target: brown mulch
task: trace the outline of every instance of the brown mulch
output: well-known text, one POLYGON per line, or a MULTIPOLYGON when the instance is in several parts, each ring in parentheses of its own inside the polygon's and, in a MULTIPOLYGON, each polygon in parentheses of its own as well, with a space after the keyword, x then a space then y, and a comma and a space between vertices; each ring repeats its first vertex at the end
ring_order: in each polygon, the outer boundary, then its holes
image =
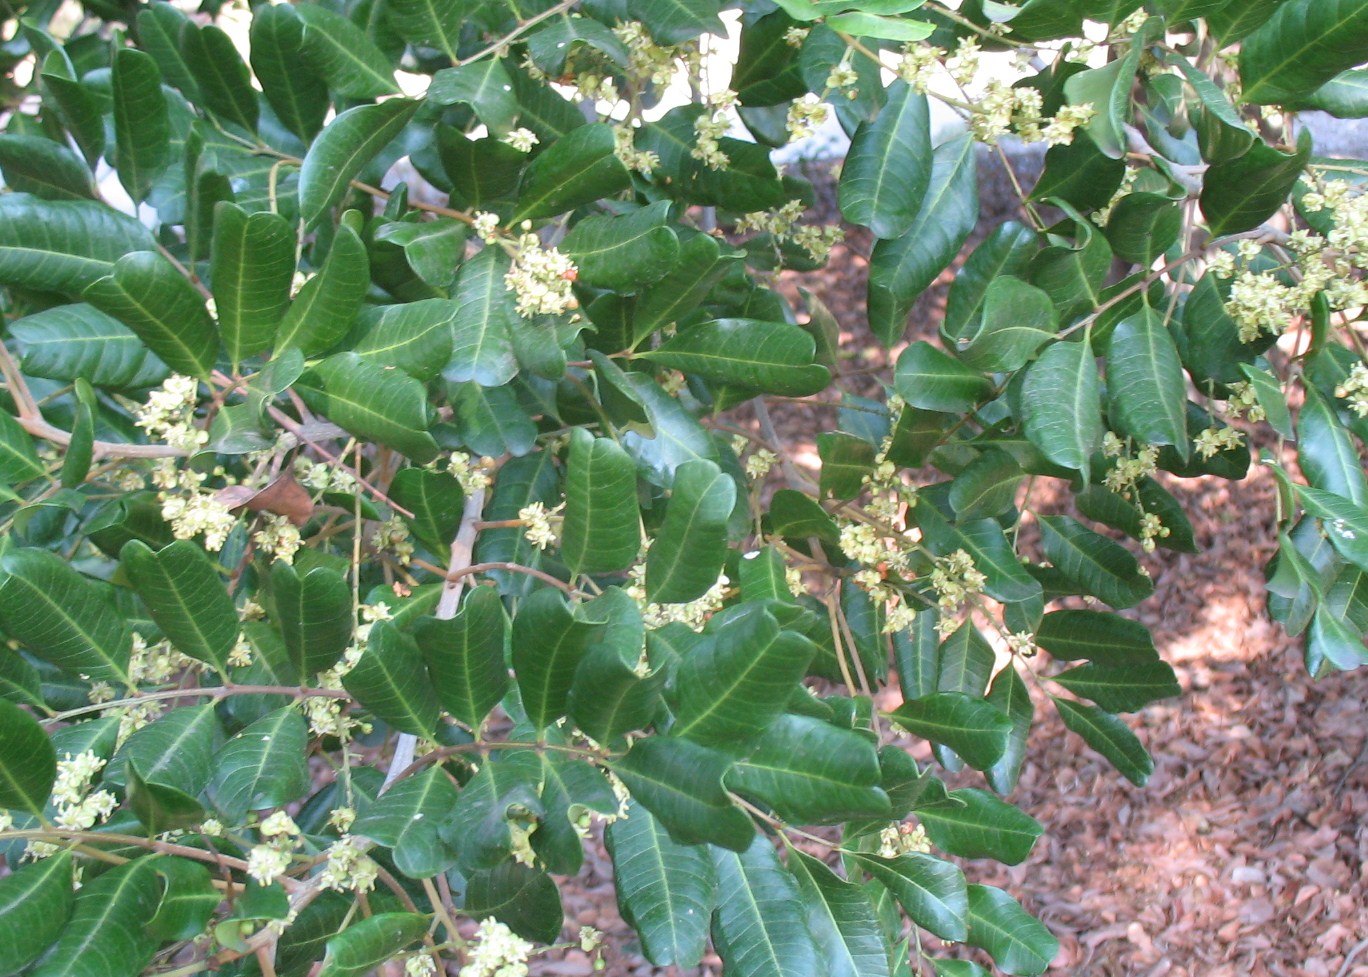
MULTIPOLYGON (((1039 703, 1026 768, 1011 801, 1042 822, 1047 830, 1024 865, 1008 868, 985 861, 964 864, 969 881, 1003 886, 1044 921, 1062 942, 1051 973, 1102 977, 1368 977, 1368 670, 1311 680, 1302 665, 1300 642, 1289 638, 1265 615, 1262 567, 1273 552, 1274 493, 1271 475, 1259 469, 1238 486, 1208 478, 1171 483, 1197 530, 1198 554, 1159 553, 1147 559, 1157 592, 1136 611, 1177 673, 1185 695, 1129 719, 1156 759, 1156 770, 1147 787, 1134 788, 1064 728, 1048 704, 1039 703)), ((888 362, 861 326, 868 237, 856 227, 823 274, 780 283, 795 301, 797 283, 812 291, 838 316, 853 369, 888 362)), ((599 926, 609 934, 607 974, 718 977, 715 957, 694 970, 656 969, 632 954, 631 932, 616 913, 608 859, 594 850, 576 887, 566 893, 569 920, 599 926)), ((831 410, 779 404, 772 412, 784 436, 828 429, 831 410)), ((985 163, 985 229, 1010 215, 1014 198, 991 159, 985 163)), ((952 274, 948 271, 913 311, 912 333, 930 337, 952 274)), ((542 974, 588 974, 590 961, 577 955, 537 966, 542 974)), ((834 215, 832 193, 819 194, 819 212, 834 215)))

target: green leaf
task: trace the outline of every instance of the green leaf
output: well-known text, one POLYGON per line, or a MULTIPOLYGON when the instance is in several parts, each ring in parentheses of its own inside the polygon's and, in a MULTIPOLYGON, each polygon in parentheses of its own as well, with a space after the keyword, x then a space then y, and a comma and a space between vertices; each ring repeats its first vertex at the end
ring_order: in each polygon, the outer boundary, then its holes
POLYGON ((296 14, 305 22, 304 42, 306 61, 318 69, 333 90, 340 95, 353 99, 370 99, 398 93, 393 70, 387 58, 367 35, 349 19, 324 6, 305 4, 296 7, 296 14))
POLYGON ((566 478, 566 509, 562 535, 562 557, 573 574, 611 572, 626 568, 634 561, 640 546, 640 523, 638 511, 635 463, 617 443, 607 438, 594 438, 581 429, 573 431, 566 478))
POLYGON ((473 918, 491 916, 508 926, 514 933, 526 939, 544 943, 556 942, 564 924, 564 913, 557 884, 545 873, 513 861, 505 861, 494 867, 471 873, 462 912, 473 918))
POLYGON ((290 565, 278 560, 273 566, 270 579, 275 608, 273 619, 278 625, 292 665, 292 680, 307 682, 317 673, 332 667, 352 640, 355 626, 351 588, 342 574, 328 567, 316 567, 301 575, 290 565))
POLYGON ((512 625, 512 662, 516 675, 522 703, 532 726, 539 731, 566 714, 575 671, 586 652, 596 629, 593 624, 578 619, 559 591, 547 588, 535 592, 521 603, 512 625))
POLYGON ((727 527, 736 499, 736 482, 711 462, 702 459, 684 463, 676 471, 674 487, 663 524, 648 554, 646 569, 647 598, 661 603, 690 601, 702 596, 717 580, 727 548, 727 527))
POLYGON ((1132 114, 1130 110, 1131 94, 1143 47, 1138 36, 1125 56, 1118 58, 1102 67, 1086 70, 1070 76, 1063 85, 1069 105, 1091 104, 1097 110, 1085 130, 1105 156, 1115 159, 1121 158, 1128 148, 1125 127, 1132 114))
POLYGON ((890 345, 902 336, 914 303, 952 261, 978 221, 979 208, 974 142, 966 133, 936 147, 931 159, 929 184, 911 225, 895 240, 876 241, 870 258, 868 303, 870 324, 879 340, 890 345))
POLYGON ((821 391, 829 385, 831 376, 827 368, 814 364, 815 342, 812 336, 800 327, 786 323, 735 318, 714 320, 689 327, 652 350, 639 353, 638 357, 717 382, 777 395, 805 396, 821 391))
POLYGON ((818 949, 822 973, 830 977, 891 977, 889 961, 873 906, 865 891, 856 885, 841 879, 820 861, 795 849, 789 849, 789 869, 798 883, 801 902, 806 912, 807 923, 818 949))
POLYGON ((995 764, 984 772, 989 785, 1000 794, 1010 793, 1016 786, 1025 758, 1028 738, 1035 711, 1029 693, 1014 664, 1008 664, 994 677, 987 696, 988 702, 1011 719, 1013 726, 1004 754, 995 764))
POLYGON ((0 413, 0 484, 10 487, 17 486, 37 478, 45 477, 48 471, 37 455, 32 440, 16 420, 7 413, 0 413))
POLYGON ((192 796, 198 795, 209 782, 223 737, 213 704, 177 707, 132 734, 118 749, 104 771, 103 783, 116 787, 127 783, 125 765, 132 762, 146 782, 175 788, 192 796))
POLYGON ((83 377, 75 382, 75 417, 72 424, 71 439, 67 446, 60 471, 59 481, 63 489, 74 489, 84 483, 90 471, 93 460, 94 420, 97 407, 94 390, 83 377))
POLYGON ((1368 504, 1368 482, 1365 478, 1362 462, 1352 440, 1329 405, 1313 386, 1306 385, 1305 401, 1298 417, 1298 460, 1309 483, 1316 488, 1344 497, 1359 505, 1368 504))
POLYGON ((1314 613, 1306 639, 1307 645, 1306 651, 1307 661, 1328 661, 1337 668, 1346 671, 1356 669, 1368 663, 1368 649, 1359 630, 1331 612, 1328 607, 1322 606, 1314 613))
POLYGON ((403 248, 406 261, 411 269, 426 283, 439 290, 446 290, 452 285, 465 252, 465 247, 470 231, 468 226, 452 218, 440 217, 430 221, 420 222, 398 221, 380 225, 375 234, 375 240, 395 244, 403 248))
POLYGON ((685 845, 708 843, 737 851, 744 851, 756 836, 754 824, 741 808, 734 805, 723 784, 723 778, 731 766, 731 760, 721 753, 679 738, 656 736, 637 740, 626 755, 612 766, 636 800, 664 826, 675 843, 685 845))
POLYGON ((329 107, 328 86, 321 74, 305 55, 305 23, 291 5, 272 6, 254 10, 250 30, 250 62, 267 101, 285 128, 305 142, 310 142, 321 129, 329 107))
POLYGON ((456 805, 459 794, 447 773, 435 765, 415 775, 397 781, 357 819, 353 827, 355 833, 367 837, 392 850, 396 867, 409 878, 429 878, 456 865, 458 852, 439 836, 438 827, 456 805))
POLYGON ((761 735, 753 752, 727 774, 727 784, 734 790, 765 802, 778 816, 794 824, 833 823, 859 817, 888 817, 890 809, 887 796, 880 787, 881 773, 874 744, 856 731, 841 729, 815 718, 788 714, 778 717, 761 735))
POLYGON ((817 977, 822 973, 818 949, 808 929, 796 881, 779 860, 771 840, 758 835, 749 846, 738 851, 711 850, 720 892, 727 894, 717 905, 713 919, 713 941, 729 977, 817 977))
POLYGON ((1039 518, 1042 534, 1042 545, 1048 559, 1068 579, 1111 606, 1122 609, 1133 606, 1153 592, 1153 582, 1142 574, 1135 558, 1121 545, 1086 528, 1069 516, 1045 516, 1039 518))
POLYGON ((291 303, 278 328, 274 345, 278 349, 296 346, 307 355, 314 355, 330 348, 348 332, 360 308, 370 282, 369 262, 366 249, 354 230, 342 224, 338 228, 327 256, 318 274, 305 283, 291 303))
POLYGON ((1133 192, 1124 196, 1111 211, 1106 227, 1106 234, 1114 252, 1121 259, 1148 268, 1173 245, 1182 229, 1183 219, 1179 202, 1160 194, 1141 192, 1133 192))
POLYGON ((86 287, 82 294, 87 302, 125 324, 173 371, 207 380, 212 370, 219 348, 219 339, 202 297, 191 283, 165 258, 153 251, 137 251, 125 255, 114 263, 109 274, 86 287))
POLYGON ((840 209, 846 220, 868 227, 877 239, 898 239, 911 230, 921 210, 931 181, 932 157, 929 104, 926 95, 915 92, 905 81, 897 80, 888 88, 888 99, 873 122, 862 122, 855 133, 839 178, 838 192, 840 209))
MULTIPOLYGON (((56 759, 54 749, 41 727, 29 714, 10 702, 0 698, 0 807, 42 814, 56 777, 56 759)), ((4 926, 4 912, 0 908, 0 927, 4 926)))
POLYGON ((181 54, 198 84, 200 103, 211 113, 250 132, 256 131, 259 110, 257 93, 251 83, 251 75, 232 39, 225 31, 212 24, 199 28, 192 22, 187 22, 180 31, 181 54))
POLYGON ((1363 0, 1289 0, 1278 8, 1269 21, 1245 38, 1241 45, 1239 65, 1243 97, 1256 105, 1298 100, 1319 88, 1342 71, 1362 64, 1368 43, 1368 3, 1363 0))
POLYGON ((959 692, 939 692, 904 703, 891 717, 913 734, 950 748, 974 769, 985 770, 1002 758, 1012 731, 1012 720, 985 701, 959 692))
MULTIPOLYGON (((0 881, 0 973, 15 974, 21 971, 55 941, 70 916, 74 903, 72 854, 66 850, 25 867, 18 867, 0 881)), ((0 716, 4 716, 4 705, 0 705, 0 716)))
POLYGON ((950 791, 946 799, 916 806, 915 811, 935 846, 949 853, 966 858, 990 858, 1009 865, 1016 865, 1025 860, 1044 829, 1038 821, 1011 805, 986 792, 973 788, 950 791))
POLYGON ((497 590, 480 586, 469 593, 459 614, 449 620, 421 618, 414 629, 443 709, 472 730, 478 729, 489 712, 502 698, 510 684, 504 658, 509 626, 497 590))
POLYGON ((29 376, 68 381, 81 377, 97 388, 126 389, 158 383, 166 377, 168 370, 147 348, 137 336, 121 323, 88 304, 78 303, 50 308, 11 322, 9 333, 21 343, 23 372, 29 376))
POLYGON ((352 348, 361 357, 383 367, 396 367, 418 380, 432 380, 450 359, 452 347, 452 324, 461 311, 457 304, 445 299, 435 298, 399 304, 367 308, 360 315, 359 329, 365 330, 352 348))
POLYGON ((364 977, 381 964, 426 934, 429 922, 426 916, 415 913, 390 912, 381 913, 353 923, 327 942, 327 951, 318 977, 364 977))
POLYGON ((857 11, 826 17, 826 24, 832 30, 855 36, 907 42, 922 40, 930 36, 935 31, 931 24, 922 21, 882 16, 857 11))
POLYGON ((297 799, 307 791, 309 783, 307 760, 308 730, 304 720, 293 707, 286 707, 262 717, 231 738, 217 754, 214 774, 209 790, 215 805, 224 817, 240 822, 248 812, 280 807, 297 799))
POLYGON ((718 241, 709 235, 699 234, 682 243, 675 268, 639 298, 633 316, 633 343, 639 343, 658 329, 695 312, 712 289, 732 265, 734 258, 730 253, 723 255, 718 241))
POLYGON ((1051 244, 1037 253, 1030 263, 1027 276, 1030 282, 1048 293, 1059 310, 1062 321, 1067 321, 1078 315, 1094 310, 1105 300, 1103 285, 1112 266, 1114 257, 1105 236, 1090 223, 1079 217, 1072 217, 1052 229, 1051 244), (1067 229, 1072 223, 1072 233, 1067 229))
POLYGON ((1151 661, 1142 664, 1118 667, 1095 664, 1087 664, 1072 668, 1050 679, 1079 696, 1090 700, 1109 713, 1134 712, 1157 700, 1182 695, 1171 665, 1161 661, 1151 661))
POLYGON ((28 973, 42 977, 136 977, 151 961, 159 943, 145 932, 145 923, 154 917, 160 900, 160 883, 155 870, 159 859, 154 856, 145 856, 111 869, 84 884, 77 894, 72 914, 57 940, 28 973))
POLYGON ((1296 486, 1296 494, 1309 513, 1324 521, 1327 536, 1334 548, 1348 561, 1368 570, 1368 508, 1355 504, 1340 496, 1312 487, 1296 486))
POLYGON ((967 895, 964 875, 956 866, 922 853, 910 853, 891 858, 862 854, 852 856, 852 860, 889 890, 916 924, 947 940, 961 941, 966 937, 967 895))
POLYGON ((1174 446, 1184 461, 1188 457, 1189 445, 1186 421, 1186 384, 1177 350, 1161 316, 1147 308, 1138 315, 1125 318, 1113 329, 1106 361, 1109 405, 1116 422, 1123 432, 1147 443, 1174 446))
POLYGON ((587 285, 619 292, 633 292, 664 277, 675 265, 680 249, 678 237, 667 222, 671 204, 667 201, 660 201, 621 216, 591 216, 577 223, 562 242, 560 250, 575 261, 579 275, 578 280, 587 285))
POLYGON ((971 884, 968 888, 969 900, 969 934, 966 942, 987 951, 1001 970, 1007 974, 1034 977, 1044 972, 1058 951, 1059 943, 1041 923, 1025 912, 1011 896, 996 887, 971 884))
POLYGON ((784 605, 748 601, 712 618, 701 642, 681 665, 677 678, 679 704, 672 734, 733 751, 761 733, 771 721, 781 714, 816 652, 816 645, 795 631, 785 630, 771 609, 780 610, 784 605))
POLYGON ((342 352, 323 360, 302 376, 295 386, 311 408, 339 425, 358 438, 375 441, 397 450, 419 464, 429 462, 438 452, 437 445, 429 433, 430 411, 425 388, 420 382, 397 371, 384 369, 352 352, 342 352))
POLYGON ((1340 119, 1362 118, 1368 115, 1368 70, 1348 70, 1333 78, 1309 96, 1299 100, 1298 105, 1310 109, 1324 111, 1340 119))
POLYGON ((1212 236, 1219 236, 1253 229, 1273 215, 1287 200, 1310 159, 1312 142, 1309 132, 1302 129, 1295 152, 1283 152, 1259 140, 1243 156, 1213 164, 1204 176, 1200 204, 1212 236))
POLYGON ((579 832, 582 816, 591 810, 601 815, 617 815, 620 803, 602 770, 582 759, 567 755, 542 755, 544 777, 541 797, 545 810, 530 844, 546 871, 561 875, 577 874, 584 862, 584 841, 579 832))
POLYGON ((923 409, 958 414, 970 412, 991 394, 993 386, 988 379, 925 341, 917 341, 907 347, 898 359, 894 380, 894 389, 908 405, 923 409))
POLYGON ((936 692, 959 692, 974 698, 981 698, 986 691, 994 666, 995 656, 992 648, 977 627, 971 622, 965 622, 942 641, 939 650, 939 663, 936 692))
POLYGON ((484 387, 472 381, 449 389, 449 397, 455 412, 462 440, 473 455, 496 457, 504 455, 522 456, 534 449, 538 433, 536 422, 529 416, 512 386, 484 387))
POLYGON ((237 640, 240 628, 237 612, 214 564, 199 545, 188 540, 179 540, 155 552, 139 540, 128 543, 121 552, 121 562, 133 586, 157 625, 177 649, 188 656, 210 664, 222 674, 226 672, 228 658, 237 640))
POLYGON ((1032 285, 1012 277, 1001 277, 990 283, 984 295, 981 320, 977 330, 956 340, 958 357, 971 367, 983 372, 1013 372, 1025 364, 1043 344, 1057 333, 1059 324, 1056 311, 1049 295, 1032 285))
POLYGON ((389 488, 390 498, 398 505, 412 512, 412 517, 404 517, 409 529, 422 545, 435 555, 445 556, 459 529, 462 518, 465 496, 457 479, 449 473, 415 468, 405 468, 397 472, 389 488))
POLYGON ((222 901, 207 867, 202 863, 181 857, 169 856, 157 860, 154 866, 162 884, 162 896, 155 915, 146 925, 149 935, 160 940, 189 940, 203 933, 213 912, 222 901))
MULTIPOLYGON (((945 319, 942 329, 947 340, 956 341, 977 331, 988 286, 999 277, 1024 274, 1039 246, 1037 235, 1031 228, 1013 221, 1000 224, 969 256, 953 282, 947 297, 945 319)), ((977 183, 971 183, 973 195, 977 199, 977 183)))
POLYGON ((406 99, 392 99, 379 104, 356 106, 339 114, 311 144, 300 169, 299 178, 300 213, 308 229, 315 227, 347 192, 351 180, 400 133, 422 103, 406 99))
POLYGON ((116 167, 120 183, 136 203, 141 203, 147 196, 153 184, 170 163, 170 126, 166 99, 162 92, 160 71, 151 55, 131 48, 121 48, 113 55, 111 76, 116 146, 116 167))
POLYGON ((70 674, 132 686, 128 670, 132 636, 122 616, 117 613, 105 595, 57 555, 40 549, 12 549, 0 559, 5 578, 0 586, 0 626, 32 654, 70 674))
POLYGON ((1264 409, 1268 423, 1280 436, 1291 440, 1295 437, 1286 397, 1278 381, 1267 372, 1247 364, 1242 364, 1240 368, 1242 373, 1254 390, 1258 405, 1264 409))
MULTIPOLYGON (((471 6, 459 3, 442 3, 437 0, 390 0, 385 9, 385 17, 403 39, 414 45, 425 45, 436 48, 454 62, 459 60, 457 52, 462 26, 471 12, 471 6)), ((498 63, 499 58, 491 58, 491 62, 498 63)))
POLYGON ((94 196, 91 173, 82 159, 63 145, 46 138, 16 133, 0 133, 0 165, 6 185, 13 190, 51 200, 89 200, 94 196))
POLYGON ((206 819, 206 812, 203 806, 192 796, 174 787, 147 783, 139 773, 135 763, 128 763, 125 768, 126 781, 126 800, 130 809, 151 835, 194 827, 206 819))
POLYGON ((412 638, 388 622, 381 621, 373 625, 365 650, 355 666, 343 679, 344 687, 366 708, 394 729, 424 737, 432 736, 439 720, 440 706, 421 654, 412 638))
POLYGON ((1046 153, 1044 171, 1031 192, 1031 198, 1038 200, 1053 198, 1065 201, 1081 212, 1093 211, 1105 207, 1119 188, 1126 172, 1126 161, 1121 158, 1114 158, 1103 153, 1085 130, 1075 133, 1071 144, 1051 147, 1046 153))
POLYGON ((511 259, 500 247, 486 248, 462 265, 456 283, 453 300, 460 309, 453 323, 454 339, 451 359, 444 369, 443 376, 453 383, 473 381, 487 387, 503 386, 518 373, 518 364, 512 341, 513 331, 528 328, 516 311, 513 297, 504 280, 511 265, 511 259))
POLYGON ((1133 732, 1117 717, 1099 708, 1051 696, 1065 727, 1076 733, 1136 786, 1145 786, 1154 769, 1153 761, 1133 732))
POLYGON ((148 230, 134 219, 96 202, 46 201, 20 192, 0 195, 0 282, 7 285, 76 294, 114 270, 115 263, 126 254, 154 249, 155 241, 148 230))
POLYGON ((199 90, 193 74, 180 49, 180 34, 189 20, 186 14, 170 3, 150 3, 139 11, 135 21, 138 46, 153 57, 166 83, 183 93, 189 101, 198 101, 199 90))
POLYGON ((1056 659, 1068 661, 1087 659, 1111 667, 1143 665, 1157 660, 1158 654, 1151 634, 1144 625, 1108 612, 1081 610, 1057 610, 1045 615, 1036 631, 1036 642, 1056 659))
POLYGON ((1099 408, 1100 390, 1095 358, 1087 337, 1080 341, 1062 341, 1051 344, 1027 370, 1021 394, 1023 428, 1027 437, 1051 463, 1078 471, 1087 480, 1091 456, 1101 441, 1103 430, 1099 408))
POLYGON ((557 139, 536 157, 526 171, 511 224, 522 220, 553 217, 575 208, 616 194, 630 185, 631 173, 616 155, 616 138, 612 126, 605 123, 594 123, 576 128, 557 139))
POLYGON ((295 271, 295 235, 288 222, 277 214, 263 211, 249 215, 231 202, 221 201, 214 208, 211 279, 220 332, 234 368, 245 358, 270 347, 289 302, 290 287, 295 271))
POLYGON ((492 868, 508 861, 513 841, 512 827, 515 822, 525 828, 530 820, 545 813, 540 799, 546 770, 539 756, 525 749, 488 758, 460 793, 457 804, 439 826, 442 839, 460 851, 460 869, 467 874, 473 869, 492 868))
POLYGON ((865 478, 874 474, 876 451, 875 446, 861 437, 841 431, 820 433, 817 437, 818 454, 821 460, 821 470, 819 488, 821 496, 838 498, 847 500, 856 498, 864 490, 865 478))
POLYGON ((639 934, 644 955, 657 966, 696 967, 706 947, 708 927, 717 893, 716 874, 706 845, 682 845, 674 841, 651 813, 635 801, 630 804, 625 815, 609 824, 603 836, 612 859, 615 888, 621 915, 639 934))
MULTIPOLYGON (((452 105, 463 103, 470 107, 491 132, 503 133, 513 128, 519 113, 519 104, 503 60, 499 58, 490 58, 458 67, 442 69, 434 74, 427 95, 428 100, 439 105, 452 105)), ((429 0, 410 0, 410 2, 425 3, 429 0)), ((459 10, 454 4, 448 9, 459 10)))
POLYGON ((645 24, 652 37, 659 45, 674 45, 692 39, 703 33, 721 34, 726 32, 718 16, 718 3, 713 0, 627 0, 626 7, 628 16, 645 24))

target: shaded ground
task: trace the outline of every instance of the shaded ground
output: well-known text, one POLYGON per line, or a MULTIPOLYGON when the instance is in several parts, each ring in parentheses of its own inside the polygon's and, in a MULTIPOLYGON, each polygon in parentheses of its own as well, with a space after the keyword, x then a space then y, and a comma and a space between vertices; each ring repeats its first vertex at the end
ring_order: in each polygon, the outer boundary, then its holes
MULTIPOLYGON (((1157 554, 1146 561, 1156 580, 1156 595, 1137 609, 1182 683, 1184 698, 1149 709, 1131 722, 1156 758, 1156 771, 1146 789, 1133 788, 1065 729, 1049 708, 1039 709, 1025 771, 1012 801, 1044 823, 1047 832, 1025 864, 1009 869, 985 861, 964 864, 970 881, 1003 885, 1046 922, 1062 942, 1052 973, 1103 977, 1368 977, 1368 673, 1336 674, 1314 683, 1302 668, 1300 647, 1265 618, 1262 567, 1272 552, 1274 509, 1272 478, 1257 470, 1240 486, 1201 478, 1171 485, 1196 528, 1199 554, 1157 554)), ((860 331, 868 240, 855 228, 825 274, 800 281, 830 307, 843 326, 843 347, 854 353, 850 368, 881 366, 884 354, 860 331)), ((606 929, 612 944, 630 950, 631 931, 616 916, 609 861, 597 851, 582 876, 583 888, 566 893, 570 918, 606 929)), ((830 410, 782 404, 772 411, 781 436, 813 435, 831 424, 830 410)), ((1005 179, 985 160, 985 230, 1011 214, 1015 200, 1005 179)), ((607 973, 718 977, 715 959, 692 971, 657 970, 629 953, 611 951, 607 973)), ((913 312, 911 333, 930 336, 943 308, 948 272, 913 312)), ((538 965, 538 974, 587 974, 588 962, 576 956, 538 965)), ((835 215, 829 196, 821 209, 835 215)))

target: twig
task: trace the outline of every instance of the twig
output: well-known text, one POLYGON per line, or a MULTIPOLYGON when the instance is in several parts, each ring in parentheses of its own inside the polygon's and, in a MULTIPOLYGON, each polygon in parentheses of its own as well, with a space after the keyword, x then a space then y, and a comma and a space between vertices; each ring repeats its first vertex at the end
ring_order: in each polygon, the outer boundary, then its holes
POLYGON ((1346 956, 1344 961, 1341 967, 1335 977, 1346 977, 1355 959, 1364 949, 1368 948, 1368 938, 1366 938, 1355 945, 1346 956))

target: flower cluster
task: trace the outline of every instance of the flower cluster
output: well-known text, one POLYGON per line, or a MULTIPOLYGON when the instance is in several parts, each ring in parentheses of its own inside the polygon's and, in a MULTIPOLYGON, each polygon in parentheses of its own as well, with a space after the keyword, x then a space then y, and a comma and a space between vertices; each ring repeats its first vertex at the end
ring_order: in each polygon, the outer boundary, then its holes
POLYGON ((556 515, 565 507, 563 502, 549 510, 540 502, 533 502, 519 510, 518 518, 524 525, 524 535, 528 542, 541 551, 557 544, 559 540, 559 526, 563 520, 556 515))
POLYGON ((62 829, 82 831, 108 819, 119 804, 112 792, 104 790, 89 792, 92 779, 106 764, 106 760, 88 750, 74 756, 68 752, 57 764, 57 776, 51 795, 56 811, 54 823, 62 829))
POLYGON ((191 377, 173 374, 165 380, 161 386, 150 393, 146 402, 135 409, 135 423, 145 431, 150 439, 186 452, 196 452, 208 442, 208 432, 194 425, 194 412, 198 397, 198 381, 191 377))
POLYGON ((467 947, 467 962, 459 972, 459 977, 528 977, 527 961, 533 949, 532 944, 518 937, 504 924, 489 916, 480 923, 474 939, 467 947))
POLYGON ((408 526, 399 515, 391 515, 377 526, 370 539, 371 545, 378 551, 392 552, 401 564, 407 565, 411 562, 414 552, 414 547, 408 526))
POLYGON ((1348 377, 1334 391, 1336 397, 1347 401, 1348 408, 1359 417, 1368 417, 1368 366, 1361 362, 1354 365, 1348 377))
POLYGON ((366 853, 361 841, 349 835, 345 836, 328 848, 326 864, 319 876, 319 880, 322 885, 334 891, 364 893, 372 889, 378 876, 378 866, 366 853))
POLYGON ((305 487, 317 492, 334 492, 348 494, 355 492, 357 487, 355 475, 345 466, 310 461, 304 458, 295 458, 294 469, 297 480, 305 487))
POLYGON ((919 94, 925 94, 937 67, 948 53, 942 48, 913 42, 909 42, 902 47, 901 56, 895 69, 900 78, 919 94))
POLYGON ((487 471, 493 463, 486 459, 481 459, 476 463, 468 453, 456 451, 451 454, 447 466, 447 471, 457 479, 463 491, 468 495, 488 488, 492 481, 487 471))
POLYGON ((720 147, 720 141, 726 134, 730 126, 726 113, 735 107, 737 100, 736 92, 729 90, 724 90, 709 96, 709 109, 698 116, 693 123, 696 141, 690 155, 714 170, 724 170, 730 165, 730 159, 720 147))
MULTIPOLYGON (((947 556, 939 558, 930 576, 930 582, 937 595, 937 602, 941 610, 952 614, 961 608, 970 595, 982 592, 987 577, 977 569, 970 554, 962 549, 958 549, 947 556)), ((945 617, 937 627, 953 629, 955 625, 953 618, 945 617)))
POLYGON ((636 149, 634 142, 636 130, 628 125, 614 126, 615 146, 615 156, 628 168, 649 178, 653 170, 660 165, 660 158, 654 151, 636 149))
POLYGON ((528 153, 540 140, 533 131, 520 127, 512 130, 500 138, 502 142, 523 153, 528 153))
POLYGON ((700 632, 713 614, 720 610, 729 592, 730 580, 726 574, 720 574, 712 586, 701 596, 693 601, 681 603, 655 603, 648 600, 645 585, 645 551, 642 558, 629 572, 631 582, 625 589, 626 593, 635 600, 642 609, 645 626, 650 629, 656 629, 675 622, 682 623, 693 630, 700 632))
POLYGON ((1224 427, 1212 426, 1201 431, 1193 438, 1193 444, 1196 451, 1203 459, 1208 459, 1223 451, 1239 447, 1244 443, 1243 433, 1232 427, 1224 427))
POLYGON ((499 218, 497 214, 489 212, 476 212, 472 220, 472 227, 478 237, 487 244, 493 244, 498 237, 499 218))
POLYGON ((894 823, 881 830, 879 856, 887 858, 893 858, 903 854, 913 853, 928 854, 931 850, 931 844, 922 826, 903 823, 894 823))
POLYGON ((270 885, 288 870, 293 850, 302 832, 288 814, 283 811, 277 811, 260 824, 258 830, 264 841, 248 850, 247 873, 262 886, 270 885))
POLYGON ((613 28, 613 32, 628 50, 627 77, 635 84, 650 83, 659 86, 666 86, 674 79, 682 61, 692 66, 700 62, 700 54, 696 44, 673 46, 656 44, 651 37, 643 24, 638 21, 628 21, 613 28))
POLYGON ((272 556, 274 560, 292 564, 295 555, 303 543, 298 527, 294 525, 288 517, 283 515, 266 514, 261 528, 253 534, 253 541, 262 552, 272 556))
POLYGON ((835 244, 843 239, 843 231, 837 225, 804 225, 799 223, 804 212, 801 200, 791 200, 778 210, 745 213, 736 224, 737 233, 761 232, 770 234, 776 242, 788 240, 807 251, 814 262, 824 262, 835 244))
POLYGON ((544 248, 535 233, 524 233, 518 238, 511 267, 505 276, 506 287, 516 295, 516 310, 523 318, 532 318, 541 314, 556 315, 579 308, 571 286, 577 277, 577 270, 572 260, 554 248, 544 248))
MULTIPOLYGON (((1258 402, 1257 393, 1253 385, 1246 381, 1229 385, 1230 396, 1222 405, 1223 412, 1231 419, 1247 418, 1250 422, 1258 422, 1266 419, 1266 412, 1258 402)), ((1364 408, 1368 408, 1367 400, 1364 408)), ((1364 373, 1368 377, 1368 370, 1364 373)))
POLYGON ((1109 490, 1128 499, 1141 479, 1155 475, 1159 452, 1158 446, 1145 445, 1132 457, 1127 443, 1109 431, 1103 437, 1103 452, 1105 457, 1115 459, 1115 463, 1104 476, 1103 484, 1109 490))
POLYGON ((791 102, 787 115, 786 126, 790 142, 796 141, 813 136, 819 127, 826 123, 829 113, 829 106, 811 92, 791 102))

